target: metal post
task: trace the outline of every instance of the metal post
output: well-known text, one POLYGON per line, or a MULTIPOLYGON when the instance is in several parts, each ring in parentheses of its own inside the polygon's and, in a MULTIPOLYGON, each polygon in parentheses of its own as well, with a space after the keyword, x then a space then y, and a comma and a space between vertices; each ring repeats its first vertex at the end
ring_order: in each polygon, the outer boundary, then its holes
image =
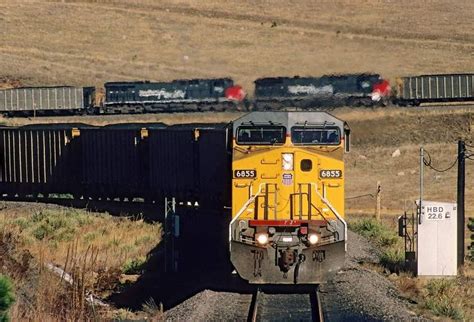
POLYGON ((457 190, 457 220, 458 248, 457 252, 458 258, 458 268, 464 265, 465 247, 464 234, 465 236, 465 170, 465 142, 459 139, 458 144, 458 167, 457 190))
POLYGON ((168 272, 171 267, 171 272, 176 270, 175 260, 174 239, 174 218, 176 206, 176 202, 174 197, 170 199, 165 197, 165 209, 164 207, 165 212, 164 225, 165 231, 164 235, 165 239, 164 238, 165 246, 165 272, 168 272))
POLYGON ((168 238, 169 240, 168 232, 169 228, 168 227, 168 200, 165 196, 164 205, 164 233, 165 253, 164 259, 165 263, 165 272, 168 272, 168 261, 169 263, 168 254, 168 238))
POLYGON ((422 146, 420 149, 420 196, 418 214, 418 224, 421 224, 421 220, 422 206, 423 195, 424 191, 423 192, 424 182, 424 150, 422 146))

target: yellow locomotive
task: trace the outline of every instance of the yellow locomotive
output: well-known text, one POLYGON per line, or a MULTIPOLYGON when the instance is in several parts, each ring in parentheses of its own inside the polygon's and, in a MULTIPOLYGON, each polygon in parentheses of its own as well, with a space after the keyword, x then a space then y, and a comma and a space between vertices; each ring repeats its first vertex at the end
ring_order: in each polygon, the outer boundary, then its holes
POLYGON ((344 262, 347 236, 347 227, 344 217, 344 165, 343 156, 349 149, 349 129, 346 123, 325 112, 253 112, 233 122, 232 158, 232 219, 229 226, 231 261, 236 270, 242 278, 256 284, 316 284, 326 281, 329 276, 341 268, 344 262))

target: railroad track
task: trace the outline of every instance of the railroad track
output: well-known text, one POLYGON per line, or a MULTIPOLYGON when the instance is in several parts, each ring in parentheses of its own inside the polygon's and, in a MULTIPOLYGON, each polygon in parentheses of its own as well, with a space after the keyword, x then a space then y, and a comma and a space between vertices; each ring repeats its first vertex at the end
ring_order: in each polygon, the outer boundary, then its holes
POLYGON ((251 322, 260 321, 324 321, 323 313, 320 298, 318 292, 318 287, 312 289, 296 293, 287 293, 268 291, 263 291, 259 287, 253 293, 248 315, 247 321, 251 322))

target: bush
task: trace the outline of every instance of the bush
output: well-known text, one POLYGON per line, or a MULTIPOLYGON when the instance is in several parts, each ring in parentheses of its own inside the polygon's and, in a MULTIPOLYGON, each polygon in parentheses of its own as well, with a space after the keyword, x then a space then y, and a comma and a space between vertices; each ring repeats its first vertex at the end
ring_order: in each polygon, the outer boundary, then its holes
POLYGON ((350 228, 361 235, 373 241, 381 249, 380 264, 387 268, 392 272, 399 272, 403 270, 405 261, 402 241, 396 233, 395 231, 383 225, 373 218, 369 218, 363 219, 350 224, 350 228))
POLYGON ((399 248, 390 248, 384 251, 383 251, 380 257, 380 264, 385 267, 389 269, 391 272, 395 272, 399 273, 404 267, 405 259, 405 255, 403 250, 399 248))
POLYGON ((374 219, 370 218, 368 219, 363 219, 350 224, 350 228, 363 236, 373 240, 381 247, 388 247, 395 246, 401 241, 396 232, 383 225, 374 219))
POLYGON ((10 281, 6 276, 0 275, 0 320, 1 322, 9 320, 7 312, 8 310, 14 302, 14 299, 12 285, 10 281))
POLYGON ((432 311, 435 315, 448 317, 457 320, 463 319, 464 313, 462 309, 462 304, 460 303, 458 294, 459 288, 455 280, 445 279, 436 279, 428 282, 426 289, 427 293, 425 297, 425 306, 432 311))
POLYGON ((146 258, 142 257, 138 258, 137 258, 129 260, 125 263, 122 270, 124 274, 130 275, 137 274, 141 273, 146 262, 146 258))
POLYGON ((374 219, 370 218, 371 219, 364 219, 357 221, 354 223, 350 224, 350 228, 355 231, 367 238, 373 238, 380 235, 382 228, 381 224, 379 223, 374 219))

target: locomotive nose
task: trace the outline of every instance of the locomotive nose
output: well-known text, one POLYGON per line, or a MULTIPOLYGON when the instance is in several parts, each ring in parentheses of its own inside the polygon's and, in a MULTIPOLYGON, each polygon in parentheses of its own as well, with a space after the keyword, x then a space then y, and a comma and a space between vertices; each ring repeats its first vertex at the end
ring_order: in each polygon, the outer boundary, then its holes
POLYGON ((237 85, 233 86, 226 88, 225 92, 225 96, 227 99, 239 102, 243 101, 246 96, 246 94, 242 87, 240 85, 237 85))
POLYGON ((391 94, 391 90, 390 83, 386 80, 381 78, 380 82, 377 83, 373 85, 371 96, 372 101, 378 102, 379 101, 390 96, 391 94))

